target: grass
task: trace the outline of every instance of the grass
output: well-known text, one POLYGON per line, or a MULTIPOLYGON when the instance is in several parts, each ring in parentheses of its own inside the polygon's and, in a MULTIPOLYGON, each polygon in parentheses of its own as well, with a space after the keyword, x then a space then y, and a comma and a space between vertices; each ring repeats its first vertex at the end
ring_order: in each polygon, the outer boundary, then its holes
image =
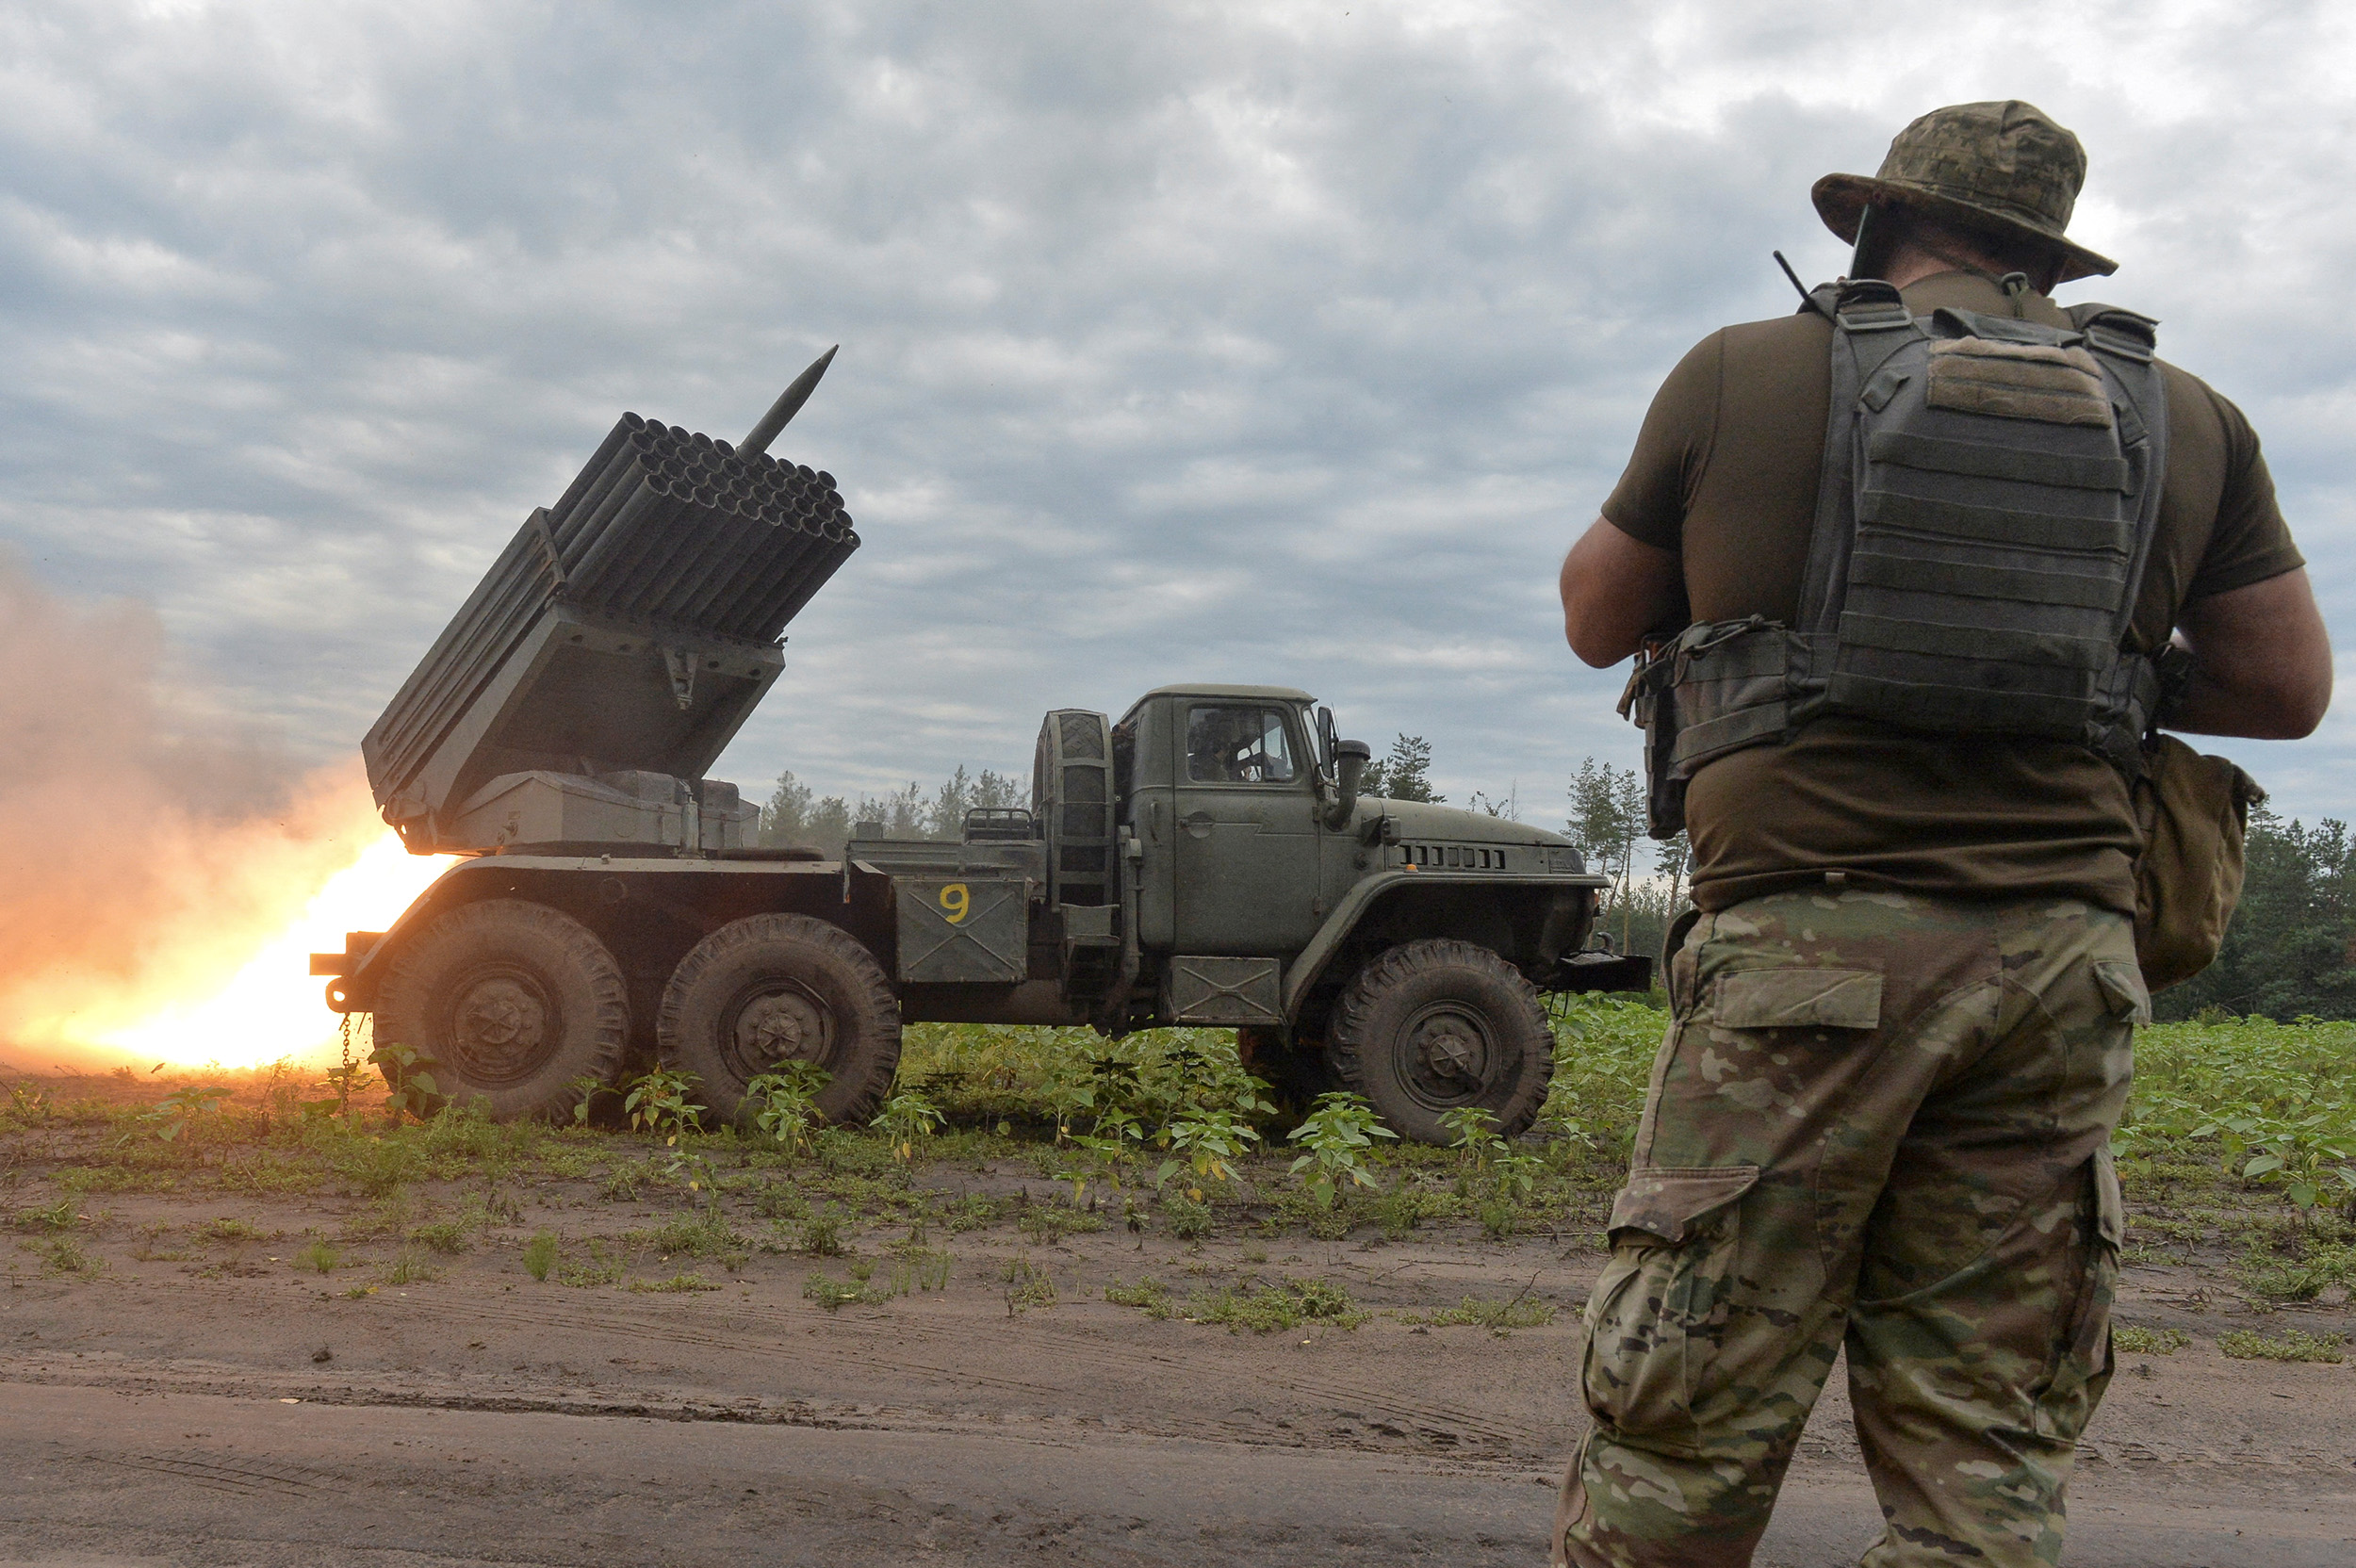
POLYGON ((2123 1353, 2170 1355, 2191 1344, 2190 1335, 2177 1329, 2152 1329, 2120 1326, 2113 1329, 2114 1349, 2123 1353))
POLYGON ((704 1280, 700 1275, 690 1272, 681 1272, 664 1280, 655 1281, 630 1280, 627 1287, 633 1292, 647 1293, 688 1293, 716 1291, 722 1286, 704 1280))
POLYGON ((2250 1331, 2228 1331, 2218 1335, 2218 1348, 2225 1356, 2237 1359, 2331 1364, 2341 1364, 2347 1335, 2336 1331, 2316 1335, 2291 1328, 2272 1336, 2250 1331))
MULTIPOLYGON (((1380 1184, 1320 1201, 1288 1168, 1291 1119, 1248 1110, 1230 1035, 1209 1030, 1155 1030, 1107 1042, 1091 1032, 923 1023, 908 1029, 902 1080, 951 1118, 925 1144, 922 1179, 874 1131, 827 1126, 797 1152, 722 1130, 683 1135, 678 1148, 611 1127, 500 1126, 466 1110, 393 1122, 381 1102, 355 1102, 352 1117, 304 1115, 298 1074, 202 1075, 237 1087, 231 1100, 165 1140, 144 1113, 191 1077, 99 1086, 105 1097, 52 1085, 18 1085, 0 1122, 15 1202, 6 1218, 31 1256, 64 1238, 84 1260, 113 1221, 85 1195, 147 1192, 196 1205, 301 1195, 341 1209, 341 1230, 306 1241, 227 1212, 174 1231, 174 1247, 239 1269, 259 1242, 291 1247, 294 1267, 330 1273, 368 1249, 377 1283, 431 1280, 437 1261, 485 1250, 496 1227, 515 1226, 527 1274, 580 1288, 744 1269, 757 1252, 852 1259, 855 1235, 991 1232, 1055 1257, 1088 1233, 1125 1232, 1144 1246, 1317 1239, 1371 1248, 1409 1239, 1594 1247, 1624 1167, 1664 1016, 1644 998, 1588 998, 1556 1005, 1557 1068, 1537 1127, 1513 1144, 1513 1180, 1475 1168, 1458 1150, 1381 1144, 1363 1157, 1380 1184), (1155 1140, 1174 1120, 1227 1108, 1257 1127, 1267 1145, 1237 1159, 1233 1181, 1153 1183, 1170 1151, 1155 1140), (652 1211, 618 1223, 565 1224, 566 1240, 526 1212, 626 1204, 652 1211), (1102 1116, 1134 1117, 1137 1134, 1102 1139, 1102 1116), (1008 1178, 1052 1185, 1055 1199, 1010 1196, 1008 1178), (1102 1207, 1070 1201, 1081 1177, 1102 1207)), ((2340 1301, 2356 1284, 2356 1158, 2334 1152, 2356 1134, 2356 1024, 2217 1019, 2150 1028, 2138 1037, 2137 1086, 2115 1149, 2130 1206, 2129 1262, 2196 1268, 2257 1309, 2340 1301)), ((1248 1328, 1317 1306, 1252 1274, 1182 1299, 1154 1282, 1108 1286, 1118 1303, 1248 1328)), ((946 1284, 951 1264, 912 1237, 858 1264, 857 1291, 921 1295, 946 1284)), ((1546 1304, 1473 1298, 1411 1319, 1426 1326, 1519 1327, 1546 1304)), ((1051 1304, 1059 1282, 1027 1259, 1023 1277, 999 1280, 1011 1313, 1051 1304)), ((172 1258, 152 1233, 129 1255, 146 1262, 172 1258)))
POLYGON ((813 1272, 807 1276, 802 1295, 826 1311, 835 1312, 844 1305, 866 1305, 882 1304, 892 1298, 892 1293, 860 1281, 844 1283, 834 1281, 823 1273, 813 1272))
POLYGON ((523 1250, 522 1260, 525 1269, 536 1282, 545 1282, 560 1257, 560 1244, 554 1233, 543 1230, 533 1235, 523 1250))
POLYGON ((1297 1329, 1306 1323, 1318 1323, 1349 1330, 1366 1322, 1372 1314, 1357 1308, 1345 1289, 1330 1282, 1312 1279, 1286 1279, 1265 1284, 1250 1282, 1190 1296, 1184 1315, 1188 1321, 1223 1325, 1235 1332, 1266 1333, 1297 1329))
POLYGON ((1007 1259, 1000 1274, 1008 1315, 1012 1316, 1035 1307, 1051 1308, 1057 1304, 1058 1294, 1053 1279, 1045 1269, 1026 1258, 1007 1259))
POLYGON ((1510 1330, 1541 1327, 1552 1323, 1557 1312, 1552 1304, 1523 1294, 1502 1301, 1465 1296, 1457 1306, 1420 1315, 1402 1315, 1399 1321, 1432 1327, 1476 1326, 1500 1333, 1510 1330))

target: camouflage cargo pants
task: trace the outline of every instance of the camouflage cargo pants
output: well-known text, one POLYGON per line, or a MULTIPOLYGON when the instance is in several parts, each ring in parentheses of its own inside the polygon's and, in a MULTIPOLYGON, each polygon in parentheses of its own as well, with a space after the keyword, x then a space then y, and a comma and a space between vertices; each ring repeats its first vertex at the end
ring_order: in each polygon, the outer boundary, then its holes
POLYGON ((2070 901, 1974 903, 1857 890, 1774 894, 1699 918, 1670 964, 1674 1019, 1658 1055, 1627 1185, 1610 1215, 1613 1253, 1590 1300, 1581 1385, 1595 1426, 1569 1467, 1555 1527, 1557 1564, 1737 1568, 1749 1562, 1807 1418, 1844 1343, 1859 1443, 1888 1523, 1867 1566, 2053 1563, 2061 1551, 2063 1494, 2074 1446, 2110 1375, 2108 1315, 2122 1219, 2106 1145, 2129 1092, 2132 1024, 2150 1016, 2126 916, 2070 901))

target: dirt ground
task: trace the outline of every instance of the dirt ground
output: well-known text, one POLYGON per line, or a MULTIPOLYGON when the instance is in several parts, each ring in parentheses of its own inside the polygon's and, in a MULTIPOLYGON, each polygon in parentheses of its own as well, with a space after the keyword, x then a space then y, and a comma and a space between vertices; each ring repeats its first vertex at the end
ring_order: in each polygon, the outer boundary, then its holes
MULTIPOLYGON (((591 1176, 519 1181, 488 1207, 462 1183, 409 1188, 391 1224, 382 1196, 124 1190, 58 1195, 32 1137, 0 1148, 13 1247, 0 1306, 0 1562, 216 1564, 794 1562, 1542 1563, 1556 1476, 1577 1439, 1578 1310, 1603 1257, 1587 1227, 1495 1244, 1465 1224, 1326 1242, 1229 1226, 1200 1242, 1121 1222, 1069 1234, 1019 1217, 1066 1193, 1019 1162, 934 1162, 915 1178, 943 1204, 998 1216, 966 1229, 853 1219, 830 1258, 756 1239, 740 1250, 662 1252, 695 1200, 667 1187, 623 1200, 591 1176), (1187 1319, 1205 1298, 1291 1282, 1338 1285, 1364 1319, 1251 1332, 1187 1319), (1418 1321, 1467 1299, 1513 1306, 1513 1329, 1418 1321), (528 1241, 544 1229, 564 1236, 564 1258, 541 1281, 526 1267, 528 1241), (1104 1299, 1153 1279, 1169 1316, 1104 1299), (813 1300, 811 1276, 883 1300, 813 1300), (464 1231, 402 1222, 467 1212, 464 1231), (56 1235, 70 1234, 79 1263, 58 1267, 56 1235)), ((2190 1336, 2173 1354, 2128 1354, 2082 1454, 2068 1562, 2125 1568, 2345 1568, 2356 1560, 2356 1365, 2223 1359, 2220 1329, 2356 1331, 2346 1304, 2253 1312, 2203 1267, 2131 1266, 2118 1321, 2190 1336)), ((1760 1563, 1807 1568, 1851 1562, 1877 1526, 1837 1378, 1814 1419, 1760 1563)))

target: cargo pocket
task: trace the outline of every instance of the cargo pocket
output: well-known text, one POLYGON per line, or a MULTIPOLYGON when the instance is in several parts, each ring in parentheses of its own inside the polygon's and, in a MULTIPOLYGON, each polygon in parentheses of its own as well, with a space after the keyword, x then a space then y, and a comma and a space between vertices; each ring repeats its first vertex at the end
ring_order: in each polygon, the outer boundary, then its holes
POLYGON ((2112 1376, 2114 1361, 2110 1320, 2125 1226, 2123 1197, 2108 1148, 2098 1151, 2086 1166, 2090 1184, 2090 1233, 2086 1234, 2073 1310, 2057 1329, 2055 1353, 2047 1383, 2037 1402, 2035 1428, 2043 1436, 2075 1442, 2112 1376))
POLYGON ((2114 1018, 2124 1020, 2137 1025, 2149 1024, 2151 1021, 2150 998, 2139 968, 2135 963, 2120 960, 2102 960, 2092 966, 2096 982, 2114 1018))
POLYGON ((1712 991, 1711 1021, 1725 1028, 1829 1028, 1869 1030, 1878 1027, 1884 980, 1879 972, 1793 966, 1734 972, 1718 976, 1712 991))
POLYGON ((1758 1182, 1758 1167, 1637 1169, 1615 1200, 1610 1222, 1614 1253, 1591 1297, 1581 1373, 1582 1396, 1594 1420, 1619 1439, 1656 1452, 1691 1454, 1695 1446, 1694 1396, 1707 1380, 1726 1324, 1739 1235, 1739 1199, 1758 1182))

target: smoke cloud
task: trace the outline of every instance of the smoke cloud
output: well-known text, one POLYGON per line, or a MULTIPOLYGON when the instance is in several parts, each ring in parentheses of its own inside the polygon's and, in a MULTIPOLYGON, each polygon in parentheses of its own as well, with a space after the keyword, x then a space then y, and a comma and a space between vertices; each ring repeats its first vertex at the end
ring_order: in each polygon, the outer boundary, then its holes
POLYGON ((0 1056, 18 1065, 99 1065, 125 1059, 127 1049, 105 1041, 172 1002, 218 986, 299 915, 323 883, 384 834, 356 763, 303 771, 270 737, 213 710, 204 691, 172 669, 163 627, 153 609, 129 599, 76 604, 40 586, 18 560, 0 560, 0 1056))

